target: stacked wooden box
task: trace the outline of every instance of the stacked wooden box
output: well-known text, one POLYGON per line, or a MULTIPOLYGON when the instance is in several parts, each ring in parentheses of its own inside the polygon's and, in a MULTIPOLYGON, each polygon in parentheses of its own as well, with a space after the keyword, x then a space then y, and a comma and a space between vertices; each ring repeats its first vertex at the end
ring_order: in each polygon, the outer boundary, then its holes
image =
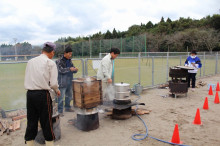
POLYGON ((88 78, 79 78, 76 80, 74 80, 72 81, 73 85, 73 96, 74 106, 82 109, 84 108, 88 109, 89 108, 93 108, 97 106, 102 103, 102 87, 101 80, 97 80, 96 78, 90 77, 88 78))

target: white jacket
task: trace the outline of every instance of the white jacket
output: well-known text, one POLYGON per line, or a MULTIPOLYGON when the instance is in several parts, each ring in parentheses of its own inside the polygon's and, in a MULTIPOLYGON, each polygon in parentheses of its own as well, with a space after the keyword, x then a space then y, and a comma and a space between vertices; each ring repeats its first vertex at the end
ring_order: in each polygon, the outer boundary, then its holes
POLYGON ((111 79, 112 73, 112 68, 113 64, 110 53, 106 55, 101 61, 99 68, 98 67, 97 78, 98 80, 107 81, 107 79, 111 79))

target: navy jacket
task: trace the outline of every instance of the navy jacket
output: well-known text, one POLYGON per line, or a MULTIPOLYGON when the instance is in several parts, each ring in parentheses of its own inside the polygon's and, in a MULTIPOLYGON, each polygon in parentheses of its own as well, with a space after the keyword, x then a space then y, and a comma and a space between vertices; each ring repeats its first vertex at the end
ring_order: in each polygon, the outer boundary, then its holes
POLYGON ((62 57, 56 61, 57 66, 58 70, 58 80, 59 88, 65 88, 70 85, 72 85, 73 75, 73 73, 77 73, 77 71, 72 72, 70 69, 70 67, 75 67, 72 62, 71 59, 66 59, 64 56, 62 57))
POLYGON ((193 58, 190 56, 186 59, 185 64, 185 66, 193 67, 195 69, 193 70, 188 70, 189 73, 197 73, 198 69, 202 67, 202 64, 200 58, 196 56, 197 57, 193 58), (195 63, 195 66, 192 65, 192 63, 195 63))

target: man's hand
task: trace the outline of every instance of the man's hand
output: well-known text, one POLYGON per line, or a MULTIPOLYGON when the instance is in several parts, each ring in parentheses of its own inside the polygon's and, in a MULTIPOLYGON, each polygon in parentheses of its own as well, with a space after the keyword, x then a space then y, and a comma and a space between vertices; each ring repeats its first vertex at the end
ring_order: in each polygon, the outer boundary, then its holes
POLYGON ((73 71, 78 71, 78 68, 72 67, 70 67, 70 69, 73 73, 73 71))
POLYGON ((74 71, 78 71, 78 67, 77 69, 75 66, 74 71))
POLYGON ((74 71, 74 67, 70 67, 70 71, 74 72, 72 71, 74 71))
POLYGON ((59 97, 61 94, 60 90, 57 91, 57 96, 59 97))
POLYGON ((108 79, 107 81, 110 85, 112 83, 112 79, 108 79))

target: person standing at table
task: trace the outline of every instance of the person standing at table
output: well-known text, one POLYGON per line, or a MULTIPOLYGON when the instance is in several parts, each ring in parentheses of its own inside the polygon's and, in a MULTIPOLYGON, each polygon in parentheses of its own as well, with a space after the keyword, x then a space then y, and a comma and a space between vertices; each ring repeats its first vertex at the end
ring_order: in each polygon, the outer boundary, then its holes
POLYGON ((188 70, 188 87, 190 87, 190 83, 192 79, 192 89, 193 87, 192 91, 196 90, 195 89, 196 80, 196 76, 198 69, 202 67, 201 61, 199 57, 195 55, 197 55, 197 54, 196 50, 192 50, 191 53, 191 55, 187 58, 185 62, 185 66, 191 67, 195 68, 192 70, 188 70))

